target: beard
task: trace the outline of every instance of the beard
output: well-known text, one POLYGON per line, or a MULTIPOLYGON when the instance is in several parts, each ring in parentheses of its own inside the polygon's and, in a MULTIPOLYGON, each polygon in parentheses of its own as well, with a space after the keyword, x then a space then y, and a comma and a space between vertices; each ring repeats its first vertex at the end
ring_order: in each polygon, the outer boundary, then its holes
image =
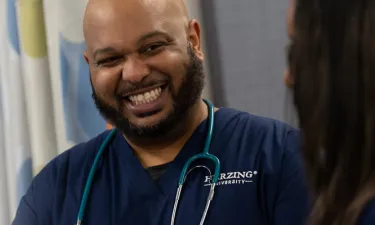
POLYGON ((91 84, 93 92, 92 96, 94 100, 95 104, 101 115, 127 137, 133 139, 156 139, 165 136, 179 124, 186 120, 190 110, 201 97, 204 86, 204 78, 203 63, 195 54, 191 46, 189 45, 188 50, 189 62, 179 90, 171 90, 172 100, 172 110, 162 119, 156 124, 145 126, 139 126, 131 122, 125 117, 122 109, 117 109, 109 104, 96 93, 92 84, 91 84))

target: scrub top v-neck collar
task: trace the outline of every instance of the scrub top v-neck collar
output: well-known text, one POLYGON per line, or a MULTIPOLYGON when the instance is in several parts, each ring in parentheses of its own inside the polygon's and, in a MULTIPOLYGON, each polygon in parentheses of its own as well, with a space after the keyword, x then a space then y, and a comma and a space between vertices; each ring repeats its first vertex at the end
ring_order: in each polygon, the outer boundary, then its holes
MULTIPOLYGON (((165 172, 160 178, 158 182, 155 182, 151 177, 135 155, 130 146, 120 132, 117 133, 113 143, 114 149, 120 158, 120 161, 123 161, 127 170, 123 172, 124 176, 129 176, 129 180, 135 192, 138 192, 142 197, 149 198, 160 197, 168 199, 171 198, 175 199, 175 193, 177 189, 179 177, 185 163, 188 159, 202 150, 206 139, 208 120, 206 119, 198 126, 175 159, 175 160, 171 162, 165 172)), ((221 110, 218 110, 215 114, 215 118, 221 110)))

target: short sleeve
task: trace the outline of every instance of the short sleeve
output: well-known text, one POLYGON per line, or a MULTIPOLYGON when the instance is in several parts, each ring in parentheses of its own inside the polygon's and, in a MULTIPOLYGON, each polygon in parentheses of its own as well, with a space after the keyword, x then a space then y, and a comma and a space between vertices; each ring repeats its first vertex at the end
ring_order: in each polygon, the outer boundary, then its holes
POLYGON ((278 186, 278 191, 273 225, 305 225, 308 214, 309 205, 307 188, 303 166, 302 162, 299 131, 292 130, 287 133, 284 144, 284 153, 282 161, 281 171, 278 186))

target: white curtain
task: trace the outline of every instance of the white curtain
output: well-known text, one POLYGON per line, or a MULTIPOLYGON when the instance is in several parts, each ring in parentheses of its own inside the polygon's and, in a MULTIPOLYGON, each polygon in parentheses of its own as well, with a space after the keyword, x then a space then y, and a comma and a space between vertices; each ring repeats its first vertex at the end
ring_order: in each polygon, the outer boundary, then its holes
POLYGON ((1 11, 2 20, 1 39, 1 48, 2 55, 0 64, 1 70, 1 88, 3 124, 2 129, 4 144, 2 155, 2 159, 6 161, 2 163, 5 173, 6 181, 0 183, 7 185, 7 195, 8 201, 2 202, 9 212, 9 218, 15 214, 15 209, 21 197, 30 183, 32 176, 31 151, 29 135, 29 129, 25 103, 26 101, 23 82, 20 44, 19 41, 16 11, 15 6, 10 0, 2 1, 1 11))
POLYGON ((91 90, 88 69, 83 60, 82 52, 85 47, 82 34, 82 19, 86 1, 48 0, 44 1, 38 0, 0 0, 0 129, 0 224, 10 224, 14 216, 21 197, 24 195, 33 178, 52 158, 76 144, 89 139, 106 129, 106 123, 98 114, 91 99, 91 90))
MULTIPOLYGON (((21 197, 24 195, 31 182, 32 178, 54 157, 76 144, 92 138, 106 129, 106 124, 97 111, 91 97, 91 90, 88 67, 85 62, 82 54, 85 48, 85 44, 82 31, 82 21, 87 0, 0 0, 0 224, 10 224, 14 216, 21 197)), ((199 5, 197 0, 186 0, 191 15, 199 18, 199 5)), ((209 86, 204 93, 205 97, 210 98, 209 86)))

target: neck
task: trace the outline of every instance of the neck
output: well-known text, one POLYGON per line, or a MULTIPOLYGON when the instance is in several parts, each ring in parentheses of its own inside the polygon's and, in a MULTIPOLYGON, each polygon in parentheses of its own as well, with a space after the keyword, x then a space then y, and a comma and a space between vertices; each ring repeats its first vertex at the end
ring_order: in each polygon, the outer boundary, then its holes
POLYGON ((201 100, 191 107, 191 108, 187 115, 187 118, 182 121, 175 129, 171 130, 170 135, 162 139, 155 141, 150 142, 130 140, 125 137, 143 166, 145 168, 158 165, 164 164, 173 161, 178 154, 182 148, 186 143, 200 123, 206 119, 208 115, 207 105, 201 100))

